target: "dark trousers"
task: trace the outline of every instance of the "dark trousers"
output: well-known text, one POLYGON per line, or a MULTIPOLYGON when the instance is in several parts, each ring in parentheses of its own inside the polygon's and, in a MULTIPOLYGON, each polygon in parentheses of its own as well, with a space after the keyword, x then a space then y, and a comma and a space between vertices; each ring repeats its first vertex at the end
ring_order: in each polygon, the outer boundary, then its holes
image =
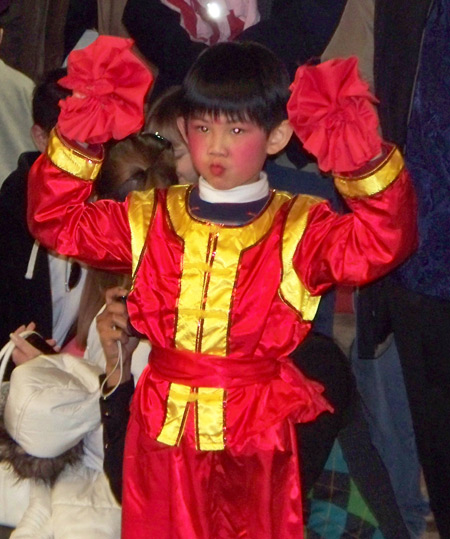
POLYGON ((307 500, 307 494, 320 475, 339 431, 345 423, 347 415, 352 403, 355 390, 355 385, 349 362, 345 355, 331 338, 312 332, 292 355, 295 364, 305 376, 321 383, 324 387, 324 395, 334 408, 334 413, 324 412, 314 422, 297 424, 296 426, 299 450, 299 462, 302 485, 303 500, 307 500))
POLYGON ((380 524, 380 530, 386 538, 407 539, 409 535, 399 510, 387 471, 377 451, 371 442, 368 425, 365 419, 348 359, 335 342, 331 338, 312 332, 293 354, 294 362, 306 376, 323 384, 325 396, 335 409, 334 413, 325 412, 312 422, 296 425, 299 450, 299 460, 305 523, 309 515, 308 493, 321 474, 337 436, 352 478, 380 524))
POLYGON ((390 305, 394 334, 402 366, 411 412, 420 461, 422 466, 430 499, 430 505, 433 512, 438 530, 442 538, 450 539, 450 301, 444 301, 409 291, 391 282, 390 305))

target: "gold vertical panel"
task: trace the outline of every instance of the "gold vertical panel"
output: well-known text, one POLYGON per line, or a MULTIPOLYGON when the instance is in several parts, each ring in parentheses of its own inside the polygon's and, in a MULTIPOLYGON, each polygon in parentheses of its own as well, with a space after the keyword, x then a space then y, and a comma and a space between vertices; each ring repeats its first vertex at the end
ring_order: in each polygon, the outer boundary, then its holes
POLYGON ((320 296, 311 296, 305 286, 301 281, 293 265, 293 260, 296 249, 303 235, 306 228, 309 210, 314 205, 321 202, 321 199, 309 196, 298 196, 292 205, 288 214, 283 235, 282 252, 283 273, 280 288, 281 297, 288 304, 296 310, 301 313, 303 319, 309 321, 313 320, 318 308, 320 300, 320 296))
POLYGON ((178 444, 182 434, 186 413, 186 409, 191 391, 191 387, 180 384, 172 383, 171 382, 166 405, 166 416, 163 427, 157 439, 160 442, 169 445, 174 446, 178 444))
POLYGON ((142 192, 132 192, 130 196, 129 203, 128 218, 131 231, 132 261, 132 273, 135 273, 142 251, 144 247, 148 230, 154 210, 155 200, 155 191, 153 189, 142 192))
POLYGON ((174 230, 184 243, 183 268, 178 306, 178 320, 175 339, 176 347, 190 351, 223 356, 227 355, 227 341, 229 330, 231 301, 237 277, 239 261, 243 251, 257 244, 269 231, 276 213, 282 205, 291 197, 283 193, 275 193, 265 210, 251 222, 240 227, 224 226, 197 219, 188 214, 186 198, 188 194, 188 186, 178 186, 168 191, 167 205, 171 222, 174 230))
POLYGON ((209 451, 221 450, 225 448, 224 431, 224 408, 225 390, 222 388, 198 388, 196 407, 197 413, 196 424, 198 450, 209 451))

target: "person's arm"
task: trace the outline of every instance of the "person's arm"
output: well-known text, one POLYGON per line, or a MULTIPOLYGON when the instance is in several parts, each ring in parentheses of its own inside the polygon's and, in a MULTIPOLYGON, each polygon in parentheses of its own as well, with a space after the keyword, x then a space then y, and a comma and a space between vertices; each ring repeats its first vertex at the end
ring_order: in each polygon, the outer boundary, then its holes
POLYGON ((102 159, 89 153, 89 149, 75 148, 53 130, 46 155, 41 155, 30 171, 28 182, 28 223, 31 234, 46 247, 63 255, 74 257, 92 266, 127 273, 131 272, 131 234, 127 214, 127 204, 108 200, 91 203, 87 202, 93 190, 93 183, 101 167, 102 159))
POLYGON ((129 404, 134 391, 134 380, 131 374, 131 361, 133 352, 138 343, 138 339, 128 335, 128 316, 125 303, 120 299, 126 296, 128 290, 118 287, 114 287, 106 292, 106 306, 103 312, 97 316, 96 322, 98 334, 102 345, 106 361, 105 374, 100 377, 103 394, 100 398, 100 408, 103 427, 104 455, 104 471, 108 478, 113 493, 118 502, 121 503, 122 478, 122 468, 126 430, 129 417, 129 404), (117 367, 117 362, 119 351, 118 344, 119 340, 122 346, 123 360, 122 374, 117 367))
POLYGON ((139 342, 138 338, 129 334, 128 313, 124 299, 128 293, 127 289, 120 287, 114 287, 107 290, 106 295, 106 304, 105 309, 96 317, 96 324, 97 330, 103 350, 106 362, 105 372, 107 380, 104 390, 104 396, 108 393, 110 389, 131 379, 131 363, 132 355, 139 342), (119 342, 122 355, 122 371, 116 366, 119 358, 119 342))
POLYGON ((375 99, 370 93, 367 84, 359 78, 356 57, 345 60, 332 60, 317 66, 302 66, 297 71, 287 109, 291 124, 306 149, 317 158, 319 168, 327 172, 332 170, 336 187, 352 211, 344 216, 337 215, 325 204, 312 201, 303 204, 301 200, 294 201, 288 221, 306 219, 304 233, 300 235, 293 262, 301 280, 312 294, 319 294, 332 284, 362 285, 384 275, 406 259, 417 245, 417 211, 414 191, 401 154, 396 148, 382 142, 378 132, 378 118, 374 107, 375 99))
POLYGON ((335 179, 336 186, 352 211, 345 215, 337 215, 325 204, 316 204, 308 212, 308 226, 297 248, 294 260, 294 265, 308 289, 312 294, 320 294, 332 284, 338 283, 354 286, 368 283, 386 274, 407 258, 417 246, 417 214, 415 194, 409 175, 404 166, 403 160, 398 150, 394 148, 389 148, 381 163, 349 177, 339 176, 335 179))
POLYGON ((128 212, 127 202, 120 204, 110 200, 106 200, 91 204, 87 203, 102 163, 102 144, 112 139, 120 140, 137 131, 144 125, 144 99, 154 77, 132 51, 133 40, 101 35, 95 42, 80 51, 73 51, 68 58, 68 75, 57 82, 62 86, 71 90, 73 94, 61 101, 57 127, 51 134, 46 154, 39 158, 30 171, 28 186, 28 223, 31 233, 45 246, 62 254, 79 259, 92 266, 127 273, 131 273, 131 234, 127 216, 128 212))

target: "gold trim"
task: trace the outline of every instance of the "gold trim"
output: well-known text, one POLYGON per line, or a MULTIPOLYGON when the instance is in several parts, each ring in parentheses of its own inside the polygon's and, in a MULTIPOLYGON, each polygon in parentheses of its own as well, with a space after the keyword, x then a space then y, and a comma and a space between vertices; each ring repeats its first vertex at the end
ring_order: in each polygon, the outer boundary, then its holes
POLYGON ((287 217, 283 234, 282 249, 282 256, 283 272, 279 290, 280 290, 280 295, 284 302, 302 315, 303 320, 308 321, 313 320, 318 308, 321 296, 312 296, 300 279, 293 265, 293 261, 296 249, 306 229, 309 212, 312 207, 317 204, 323 202, 320 198, 308 196, 298 196, 294 200, 287 217))
POLYGON ((174 347, 191 351, 222 356, 226 356, 230 321, 229 317, 235 284, 237 280, 240 259, 243 251, 257 244, 269 232, 278 209, 292 197, 285 193, 274 193, 266 208, 251 222, 241 226, 224 226, 196 219, 190 215, 187 206, 190 186, 173 186, 167 192, 167 207, 172 229, 184 243, 183 264, 177 315, 177 322, 174 347))
POLYGON ((222 388, 201 387, 197 389, 196 398, 196 428, 198 449, 205 451, 212 451, 223 450, 225 446, 224 435, 224 410, 225 390, 222 388))
POLYGON ((163 427, 156 440, 167 445, 174 446, 178 445, 182 435, 185 422, 186 408, 189 401, 189 397, 191 393, 191 387, 171 382, 166 404, 166 415, 163 427))
POLYGON ((207 387, 195 388, 171 382, 166 405, 166 415, 162 429, 156 440, 169 446, 175 446, 179 444, 183 433, 187 415, 189 403, 195 402, 195 427, 197 448, 203 451, 212 451, 223 450, 225 446, 224 433, 224 402, 226 393, 224 388, 213 388, 207 387))
POLYGON ((128 217, 131 233, 132 259, 132 274, 135 275, 145 244, 148 231, 153 218, 155 207, 155 189, 145 191, 135 191, 130 194, 129 201, 128 217))
POLYGON ((335 177, 335 185, 338 190, 344 197, 353 198, 369 196, 376 194, 386 189, 398 176, 404 167, 404 160, 399 150, 395 146, 386 158, 377 168, 366 175, 356 178, 335 177))
POLYGON ((103 158, 96 158, 84 154, 80 151, 66 145, 60 138, 57 133, 56 129, 53 129, 50 135, 47 150, 47 154, 54 165, 60 169, 78 178, 88 181, 92 181, 96 179, 101 169, 103 158))

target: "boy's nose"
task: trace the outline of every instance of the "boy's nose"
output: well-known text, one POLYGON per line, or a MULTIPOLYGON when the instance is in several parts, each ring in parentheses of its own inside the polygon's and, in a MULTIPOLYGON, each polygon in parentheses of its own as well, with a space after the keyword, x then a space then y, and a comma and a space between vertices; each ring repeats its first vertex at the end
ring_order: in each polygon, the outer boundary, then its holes
POLYGON ((227 151, 226 142, 225 138, 223 134, 217 133, 213 133, 210 138, 209 151, 210 155, 226 155, 227 151))

